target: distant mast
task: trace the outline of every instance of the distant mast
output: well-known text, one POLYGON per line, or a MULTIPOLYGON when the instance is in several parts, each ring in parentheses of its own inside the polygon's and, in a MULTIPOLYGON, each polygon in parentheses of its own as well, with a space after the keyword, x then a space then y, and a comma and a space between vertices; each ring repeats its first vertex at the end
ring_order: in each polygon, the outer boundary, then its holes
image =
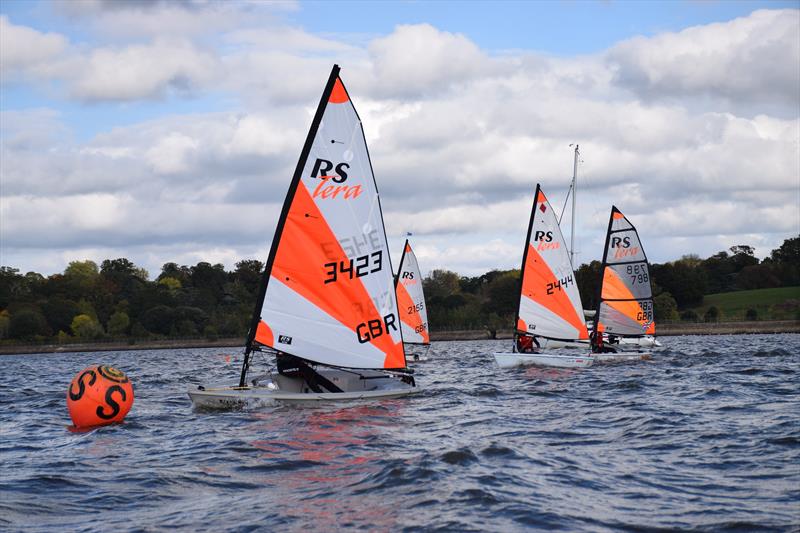
POLYGON ((576 218, 576 199, 577 191, 576 187, 579 150, 579 145, 575 143, 574 156, 574 166, 572 182, 572 201, 571 224, 570 247, 570 261, 574 270, 575 265, 574 256, 575 216, 576 218))

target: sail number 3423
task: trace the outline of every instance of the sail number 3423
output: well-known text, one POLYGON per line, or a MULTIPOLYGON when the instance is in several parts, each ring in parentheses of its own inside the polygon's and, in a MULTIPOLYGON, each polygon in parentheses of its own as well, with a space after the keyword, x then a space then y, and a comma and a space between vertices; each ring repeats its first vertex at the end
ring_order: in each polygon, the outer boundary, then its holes
POLYGON ((379 272, 382 268, 382 251, 381 250, 351 259, 326 263, 323 265, 326 269, 327 278, 323 281, 326 284, 335 282, 341 278, 350 279, 362 277, 372 273, 379 272))

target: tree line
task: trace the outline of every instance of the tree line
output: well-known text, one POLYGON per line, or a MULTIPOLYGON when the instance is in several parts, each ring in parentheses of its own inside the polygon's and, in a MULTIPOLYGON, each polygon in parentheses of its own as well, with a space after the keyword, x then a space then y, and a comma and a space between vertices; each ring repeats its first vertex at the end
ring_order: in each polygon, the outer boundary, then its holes
MULTIPOLYGON (((120 258, 97 263, 88 260, 71 262, 62 273, 46 277, 33 271, 22 275, 17 268, 0 266, 0 342, 94 341, 104 339, 132 339, 245 337, 265 264, 256 260, 239 261, 233 271, 226 271, 223 265, 200 262, 193 266, 165 263, 155 280, 150 281, 148 273, 127 259, 120 258)), ((655 320, 699 320, 690 309, 702 305, 704 295, 728 291, 800 285, 800 240, 800 236, 787 240, 761 262, 755 257, 753 248, 745 245, 736 246, 705 259, 690 254, 676 261, 651 265, 651 282, 655 293, 655 320)), ((519 269, 491 271, 476 277, 461 276, 448 270, 434 270, 423 280, 431 332, 446 329, 507 329, 512 328, 519 297, 519 269)), ((595 309, 601 263, 593 261, 576 269, 576 281, 585 309, 595 309)))

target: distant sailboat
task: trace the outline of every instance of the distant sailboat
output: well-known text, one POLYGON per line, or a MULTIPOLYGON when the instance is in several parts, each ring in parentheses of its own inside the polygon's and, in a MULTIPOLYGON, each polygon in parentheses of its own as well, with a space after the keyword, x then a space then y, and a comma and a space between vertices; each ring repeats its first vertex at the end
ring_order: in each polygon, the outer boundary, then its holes
POLYGON ((226 407, 254 400, 317 401, 403 396, 418 391, 406 365, 393 278, 379 197, 360 120, 339 75, 339 67, 334 65, 320 101, 287 194, 273 240, 246 344, 238 387, 199 387, 187 391, 195 406, 226 407), (278 371, 251 377, 252 353, 264 351, 276 356, 278 371))
MULTIPOLYGON (((638 344, 641 339, 653 346, 655 332, 654 309, 648 262, 636 229, 616 207, 612 206, 605 243, 601 272, 601 278, 597 310, 595 314, 592 336, 594 349, 601 345, 621 345, 628 341, 632 344, 638 344), (595 337, 601 333, 603 337, 595 337)), ((618 360, 626 357, 621 354, 595 354, 598 360, 618 360)), ((632 355, 627 358, 642 358, 642 355, 632 355)))
POLYGON ((407 346, 407 355, 411 355, 415 361, 425 360, 430 346, 427 312, 420 269, 415 255, 407 238, 406 240, 401 258, 397 276, 395 280, 395 288, 399 311, 403 342, 407 345, 420 345, 426 347, 423 353, 418 353, 407 346))
MULTIPOLYGON (((575 230, 578 164, 580 156, 579 145, 575 143, 573 166, 573 176, 567 197, 571 195, 572 205, 571 211, 570 242, 569 253, 571 264, 575 265, 575 230)), ((622 350, 639 350, 643 348, 661 347, 661 343, 651 335, 646 335, 637 337, 611 337, 615 342, 615 348, 622 350)), ((568 341, 549 339, 540 339, 541 349, 552 349, 575 348, 584 350, 589 347, 589 341, 576 339, 568 341)), ((584 316, 593 319, 596 311, 584 310, 584 316)), ((559 216, 559 226, 562 220, 559 216)))
POLYGON ((529 225, 521 271, 521 289, 517 314, 513 348, 511 352, 498 352, 493 354, 499 366, 504 368, 525 365, 564 367, 584 367, 592 364, 593 358, 588 355, 567 355, 520 352, 521 342, 540 338, 567 341, 589 339, 579 292, 567 249, 556 215, 541 189, 537 184, 529 225))

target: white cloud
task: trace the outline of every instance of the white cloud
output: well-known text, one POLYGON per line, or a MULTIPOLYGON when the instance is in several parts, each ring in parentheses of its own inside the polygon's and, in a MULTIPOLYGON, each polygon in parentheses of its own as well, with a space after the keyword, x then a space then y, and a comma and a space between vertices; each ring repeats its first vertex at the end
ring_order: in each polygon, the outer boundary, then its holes
POLYGON ((106 48, 94 50, 84 62, 72 85, 71 92, 78 99, 94 101, 103 100, 129 100, 164 97, 168 91, 191 93, 212 80, 218 67, 215 57, 197 50, 190 44, 185 42, 157 41, 152 44, 130 46, 120 49, 110 49, 106 48))
POLYGON ((198 145, 197 141, 185 135, 178 133, 172 133, 164 138, 159 140, 156 145, 146 151, 145 157, 151 168, 158 174, 175 174, 185 172, 191 168, 191 160, 196 153, 198 145))
POLYGON ((493 61, 465 36, 441 31, 428 24, 397 26, 394 32, 387 37, 375 39, 369 46, 373 74, 372 79, 378 94, 390 97, 411 98, 439 92, 454 85, 470 81, 500 71, 499 61, 493 61))
POLYGON ((232 31, 245 24, 264 25, 272 20, 275 13, 297 10, 297 2, 293 0, 263 2, 259 0, 240 0, 236 2, 221 2, 200 0, 71 0, 54 4, 55 9, 70 17, 72 23, 87 25, 97 34, 109 40, 134 39, 140 37, 157 37, 165 34, 200 37, 222 31, 232 31))
MULTIPOLYGON (((571 143, 580 142, 577 248, 583 262, 599 257, 611 203, 616 204, 639 228, 651 259, 660 262, 688 253, 708 255, 733 244, 753 243, 762 256, 800 229, 800 97, 790 95, 797 63, 787 36, 787 24, 798 12, 759 12, 740 20, 620 43, 602 55, 558 59, 521 51, 495 56, 459 34, 445 32, 426 24, 402 26, 362 47, 332 35, 322 37, 273 21, 261 29, 245 15, 260 5, 179 5, 167 2, 138 9, 139 2, 119 7, 101 2, 81 5, 86 11, 120 26, 141 19, 146 26, 115 41, 74 45, 59 37, 60 46, 32 61, 39 79, 59 82, 58 99, 75 98, 113 111, 161 97, 169 101, 224 92, 231 97, 227 111, 189 112, 118 124, 83 142, 73 139, 74 118, 50 109, 4 111, 0 119, 3 260, 24 269, 53 264, 49 254, 75 259, 85 252, 95 260, 126 255, 155 273, 165 261, 223 261, 229 268, 241 257, 264 259, 279 210, 331 63, 340 62, 344 80, 363 121, 390 239, 398 249, 405 231, 412 231, 423 271, 445 267, 466 274, 518 266, 535 184, 541 182, 553 206, 560 212, 572 170, 571 143), (174 12, 182 21, 171 38, 163 38, 153 17, 174 12), (769 56, 769 72, 749 81, 743 71, 769 56), (758 42, 788 42, 789 52, 773 57, 758 42)), ((28 27, 21 33, 38 38, 50 35, 28 27)), ((32 72, 24 62, 13 68, 32 72)))
POLYGON ((689 28, 677 33, 666 33, 651 38, 637 37, 618 44, 609 51, 607 57, 610 66, 616 70, 616 79, 619 84, 646 98, 711 96, 724 98, 730 101, 765 103, 775 100, 785 105, 796 105, 800 81, 800 12, 796 9, 774 10, 762 10, 732 21, 689 28))
POLYGON ((48 32, 42 32, 23 26, 12 24, 6 15, 0 15, 0 74, 4 79, 16 74, 27 75, 34 74, 39 67, 59 57, 65 50, 67 46, 67 40, 59 34, 48 32))

